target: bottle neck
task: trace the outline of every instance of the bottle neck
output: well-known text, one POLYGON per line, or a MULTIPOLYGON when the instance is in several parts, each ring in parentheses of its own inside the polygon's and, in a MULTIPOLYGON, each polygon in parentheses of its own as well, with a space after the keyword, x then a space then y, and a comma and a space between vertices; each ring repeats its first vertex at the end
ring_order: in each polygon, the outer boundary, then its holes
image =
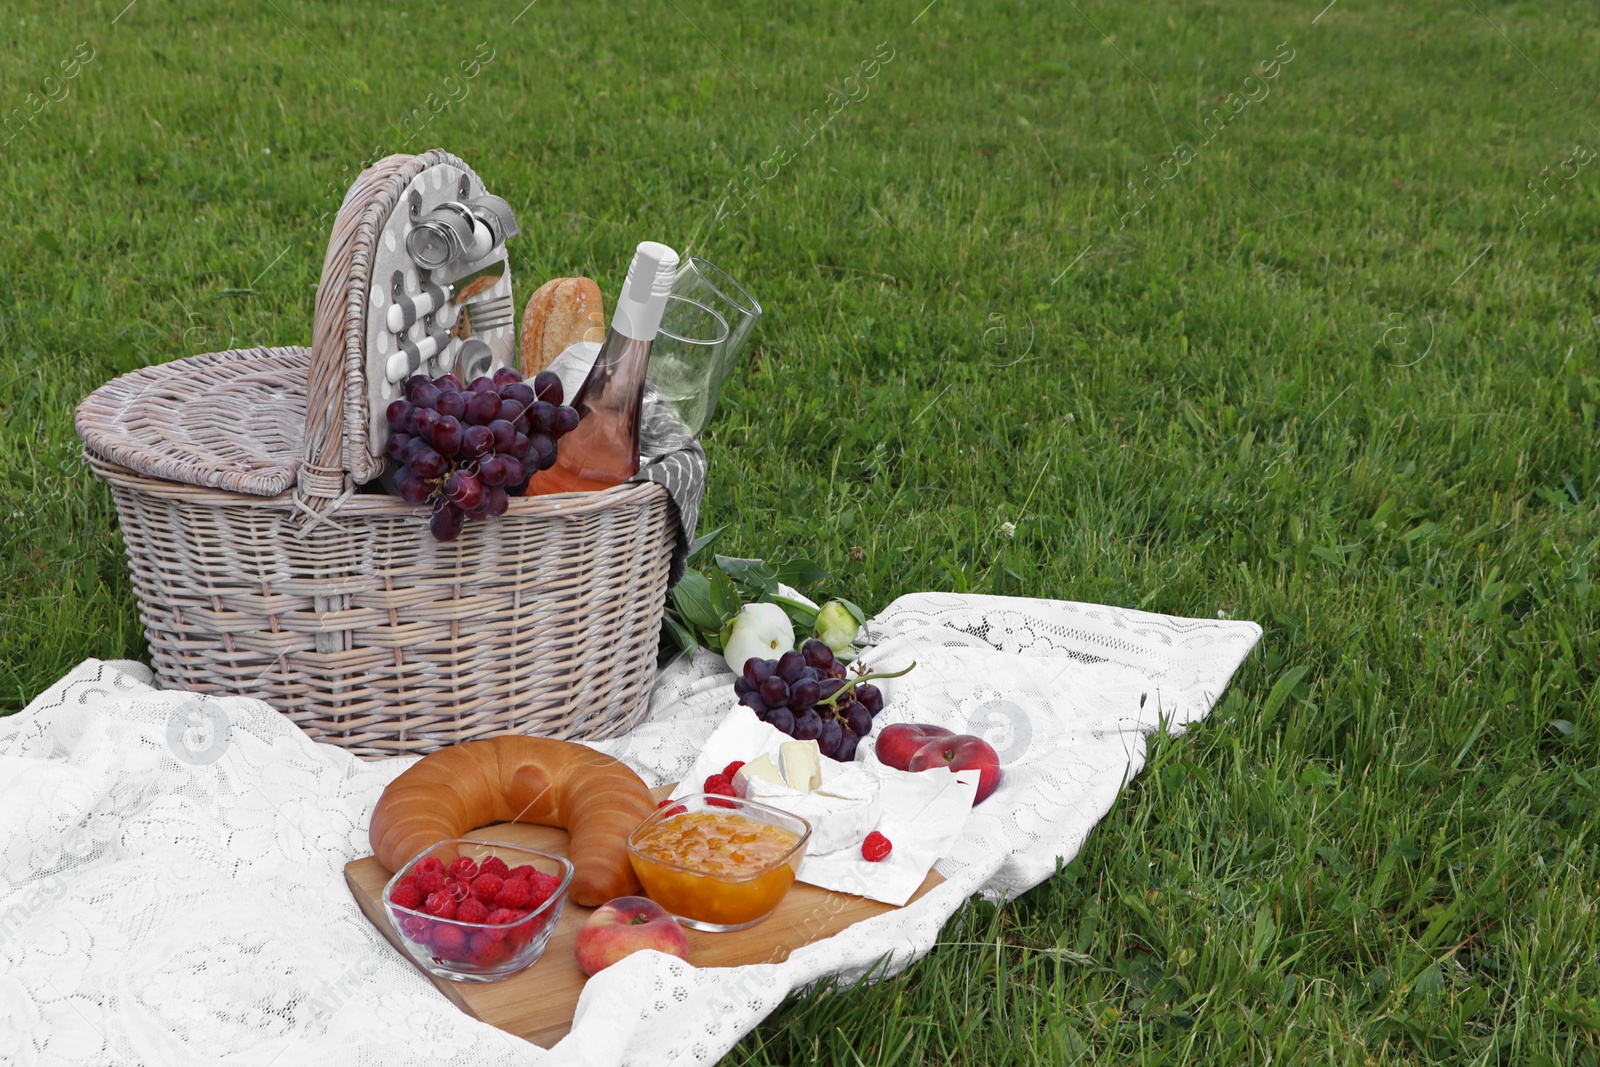
POLYGON ((613 326, 608 332, 592 367, 572 404, 582 418, 595 411, 620 411, 625 407, 637 408, 642 394, 653 341, 633 338, 620 332, 613 326))

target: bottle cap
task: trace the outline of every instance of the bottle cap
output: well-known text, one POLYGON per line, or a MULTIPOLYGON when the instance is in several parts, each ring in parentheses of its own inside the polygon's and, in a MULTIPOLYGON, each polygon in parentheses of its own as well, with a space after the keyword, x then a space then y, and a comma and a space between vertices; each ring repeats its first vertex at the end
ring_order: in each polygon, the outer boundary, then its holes
POLYGON ((671 248, 658 242, 646 241, 639 243, 618 299, 611 327, 622 335, 638 340, 653 341, 657 333, 669 294, 675 281, 679 260, 678 254, 671 248))

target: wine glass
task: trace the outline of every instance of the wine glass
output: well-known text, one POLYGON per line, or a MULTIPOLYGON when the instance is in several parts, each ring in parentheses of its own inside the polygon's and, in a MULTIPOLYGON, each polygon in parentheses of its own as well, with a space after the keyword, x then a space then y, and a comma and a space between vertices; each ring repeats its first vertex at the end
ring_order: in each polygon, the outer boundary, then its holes
POLYGON ((699 435, 714 414, 721 385, 737 363, 762 312, 759 303, 731 276, 701 257, 691 257, 680 265, 651 355, 649 375, 655 393, 673 406, 683 433, 691 439, 699 435))
POLYGON ((727 321, 714 310, 693 298, 674 292, 669 295, 651 351, 643 405, 640 447, 641 457, 650 459, 687 447, 709 420, 718 384, 723 349, 731 335, 727 321))

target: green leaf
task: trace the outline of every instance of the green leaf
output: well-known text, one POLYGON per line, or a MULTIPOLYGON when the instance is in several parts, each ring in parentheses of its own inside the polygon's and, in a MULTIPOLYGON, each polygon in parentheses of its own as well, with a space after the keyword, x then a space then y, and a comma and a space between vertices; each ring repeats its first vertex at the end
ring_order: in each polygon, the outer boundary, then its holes
POLYGON ((762 559, 749 559, 717 555, 716 560, 717 567, 735 581, 750 588, 753 595, 758 596, 762 594, 775 592, 778 581, 778 570, 762 559))
POLYGON ((1282 706, 1286 703, 1292 692, 1302 681, 1310 671, 1310 666, 1301 665, 1289 668, 1279 678, 1270 691, 1264 703, 1260 716, 1260 722, 1264 725, 1270 722, 1282 706))
POLYGON ((727 529, 726 524, 698 537, 689 546, 686 558, 691 559, 698 553, 712 543, 727 529))
POLYGON ((715 632, 720 630, 722 619, 713 604, 711 593, 711 582, 699 571, 689 570, 672 590, 672 600, 684 622, 698 631, 715 632))
POLYGON ((664 613, 658 647, 658 667, 662 667, 682 656, 692 655, 699 642, 693 630, 684 623, 670 605, 664 613))
POLYGON ((857 605, 847 599, 835 597, 834 599, 848 610, 860 625, 866 625, 867 618, 863 610, 857 605))
POLYGON ((814 630, 818 610, 800 602, 778 594, 770 594, 764 597, 764 601, 776 604, 782 608, 795 626, 797 634, 808 635, 814 630))
POLYGON ((811 561, 797 558, 776 565, 776 574, 779 581, 799 590, 830 577, 827 572, 811 561))
POLYGON ((711 573, 708 592, 711 606, 717 618, 716 626, 706 628, 720 633, 723 624, 738 615, 743 605, 739 592, 731 577, 720 569, 711 573))

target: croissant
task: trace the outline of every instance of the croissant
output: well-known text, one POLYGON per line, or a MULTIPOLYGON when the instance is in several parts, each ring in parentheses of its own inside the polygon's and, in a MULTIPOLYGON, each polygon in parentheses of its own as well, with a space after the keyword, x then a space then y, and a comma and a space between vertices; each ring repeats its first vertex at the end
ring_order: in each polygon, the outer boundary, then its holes
POLYGON ((378 801, 370 822, 369 838, 377 858, 393 872, 427 848, 493 822, 514 821, 566 828, 570 836, 568 858, 576 870, 568 894, 580 906, 597 906, 617 897, 639 893, 640 887, 627 854, 627 837, 655 808, 646 784, 622 762, 578 744, 546 738, 508 736, 445 747, 423 758, 388 785, 378 801))

